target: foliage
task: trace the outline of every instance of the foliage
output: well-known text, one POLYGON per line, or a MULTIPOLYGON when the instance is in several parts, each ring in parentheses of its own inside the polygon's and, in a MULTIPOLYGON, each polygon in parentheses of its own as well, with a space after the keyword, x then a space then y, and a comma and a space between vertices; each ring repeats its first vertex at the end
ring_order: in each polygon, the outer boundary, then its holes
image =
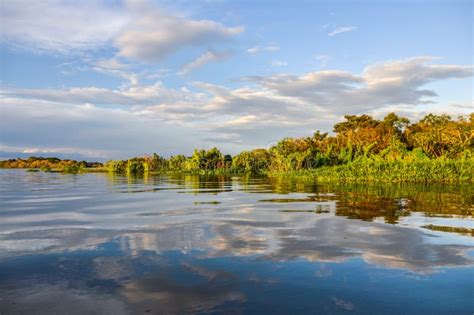
POLYGON ((232 170, 237 173, 244 173, 248 172, 255 173, 260 173, 268 169, 270 159, 271 155, 268 150, 262 149, 257 149, 250 151, 244 151, 240 153, 232 158, 232 170))
POLYGON ((172 171, 181 171, 185 169, 186 160, 187 160, 186 156, 182 155, 174 155, 176 156, 171 156, 168 161, 168 169, 172 171))
POLYGON ((149 157, 145 157, 144 160, 146 166, 143 168, 147 168, 147 170, 153 172, 157 172, 165 170, 168 168, 168 162, 165 158, 155 153, 153 155, 149 157))
POLYGON ((188 159, 185 164, 185 169, 191 171, 203 170, 204 171, 215 171, 219 169, 225 169, 231 166, 227 163, 222 154, 218 149, 214 147, 213 149, 207 150, 202 149, 200 150, 196 149, 192 157, 188 159))
POLYGON ((127 165, 125 161, 117 160, 110 160, 105 163, 105 165, 106 169, 110 172, 121 173, 125 172, 127 168, 127 165))
POLYGON ((23 159, 19 158, 0 161, 0 168, 19 168, 36 169, 40 169, 44 171, 58 171, 62 172, 75 173, 85 171, 92 168, 99 168, 103 167, 102 163, 98 162, 91 162, 71 160, 67 159, 63 160, 53 157, 46 158, 42 157, 36 157, 32 156, 27 159, 23 159))
MULTIPOLYGON (((454 120, 450 116, 429 114, 416 123, 412 123, 406 118, 390 113, 380 120, 367 115, 346 115, 342 121, 334 125, 333 135, 316 131, 313 136, 301 138, 284 138, 269 149, 257 149, 241 152, 233 157, 223 154, 215 147, 208 150, 196 148, 192 156, 176 155, 167 159, 155 153, 150 156, 138 157, 123 161, 109 161, 105 164, 106 170, 116 173, 140 174, 150 172, 159 172, 222 173, 264 173, 295 172, 310 173, 322 180, 357 181, 383 180, 390 181, 432 181, 473 180, 472 167, 474 148, 474 113, 454 120)), ((1 161, 0 167, 55 169, 76 172, 81 169, 93 166, 100 167, 101 163, 95 164, 50 158, 33 158, 1 161)))
POLYGON ((455 182, 459 181, 474 182, 474 159, 461 159, 455 160, 443 159, 429 160, 431 159, 411 160, 396 160, 390 161, 379 159, 374 159, 362 158, 350 163, 331 167, 325 167, 307 171, 306 176, 310 175, 320 181, 359 182, 442 182, 455 182))

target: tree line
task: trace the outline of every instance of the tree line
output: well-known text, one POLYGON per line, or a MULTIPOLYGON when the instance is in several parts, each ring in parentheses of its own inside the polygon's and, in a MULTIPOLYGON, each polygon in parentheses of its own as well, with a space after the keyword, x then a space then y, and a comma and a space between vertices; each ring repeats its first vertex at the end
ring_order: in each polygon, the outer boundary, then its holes
POLYGON ((105 163, 105 167, 112 172, 137 174, 148 172, 182 171, 212 173, 242 173, 246 172, 257 173, 298 171, 314 169, 326 166, 344 165, 365 160, 378 161, 412 161, 472 159, 474 151, 474 113, 453 119, 448 115, 427 115, 416 123, 411 123, 407 118, 391 113, 379 120, 367 115, 344 115, 344 121, 334 124, 333 135, 316 131, 312 136, 300 138, 284 138, 269 149, 262 148, 244 151, 234 156, 224 154, 216 148, 208 150, 196 149, 192 156, 174 155, 167 159, 157 154, 125 160, 112 160, 105 163))
MULTIPOLYGON (((448 115, 427 115, 417 122, 411 123, 407 118, 391 113, 379 120, 369 115, 345 115, 344 120, 334 125, 332 135, 317 130, 312 136, 300 138, 284 138, 275 145, 267 149, 262 148, 244 151, 234 156, 223 154, 218 148, 194 150, 193 156, 177 155, 166 158, 155 153, 148 156, 137 157, 126 160, 110 160, 105 163, 68 160, 52 158, 31 157, 27 159, 13 159, 0 161, 0 168, 25 168, 74 172, 101 169, 117 173, 140 174, 150 172, 236 173, 258 173, 321 170, 323 176, 331 175, 324 170, 335 166, 343 176, 360 176, 361 169, 365 174, 372 172, 375 177, 383 171, 385 176, 394 170, 383 169, 390 163, 391 167, 403 164, 398 172, 408 171, 415 172, 428 165, 424 162, 433 161, 425 171, 428 173, 434 170, 433 165, 443 171, 438 173, 444 176, 444 172, 451 173, 461 172, 455 161, 473 161, 474 145, 474 113, 453 119, 448 115), (442 169, 444 165, 451 165, 449 169, 442 169)), ((463 175, 469 165, 461 164, 463 175)))
POLYGON ((104 166, 99 162, 95 162, 79 161, 67 159, 61 159, 54 157, 35 157, 33 156, 26 159, 20 159, 22 158, 4 160, 0 161, 0 168, 19 168, 36 169, 40 169, 46 171, 52 171, 52 170, 64 172, 77 172, 81 170, 92 169, 96 169, 104 166))

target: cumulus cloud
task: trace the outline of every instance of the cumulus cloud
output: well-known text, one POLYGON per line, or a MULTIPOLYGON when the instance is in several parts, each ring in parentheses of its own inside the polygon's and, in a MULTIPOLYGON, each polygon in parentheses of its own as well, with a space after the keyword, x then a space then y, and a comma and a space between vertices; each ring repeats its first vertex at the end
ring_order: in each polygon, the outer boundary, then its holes
POLYGON ((344 26, 342 27, 336 27, 331 31, 327 34, 327 35, 331 37, 342 33, 351 32, 357 30, 357 27, 355 26, 344 26))
POLYGON ((188 147, 190 152, 194 145, 191 139, 198 136, 199 132, 182 125, 171 124, 158 117, 145 117, 131 109, 121 109, 106 107, 100 107, 89 104, 75 104, 34 99, 4 98, 1 103, 2 122, 0 129, 2 136, 0 150, 2 154, 10 153, 14 156, 30 150, 50 155, 65 155, 86 156, 90 158, 125 158, 131 155, 141 155, 155 151, 166 155, 175 154, 188 147))
POLYGON ((21 0, 2 3, 2 9, 0 15, 3 25, 9 25, 1 28, 1 40, 17 46, 34 50, 42 50, 63 53, 71 53, 76 51, 96 49, 113 45, 118 51, 118 55, 141 62, 154 63, 161 61, 166 57, 184 47, 195 47, 211 45, 232 37, 244 31, 243 26, 227 27, 219 23, 208 20, 196 20, 178 15, 143 1, 126 1, 124 5, 108 6, 104 2, 89 1, 76 5, 72 2, 54 0, 48 1, 41 1, 33 3, 21 0))
POLYGON ((119 55, 143 62, 152 63, 161 61, 170 54, 184 47, 197 47, 212 44, 221 40, 230 38, 243 32, 244 28, 240 26, 236 27, 227 27, 219 23, 208 20, 195 20, 173 15, 153 7, 138 5, 139 6, 131 5, 131 10, 136 13, 137 17, 119 34, 115 40, 115 44, 119 50, 119 55))
POLYGON ((198 82, 195 86, 204 90, 211 96, 202 109, 223 116, 217 123, 208 122, 208 127, 221 134, 240 135, 244 142, 252 144, 259 142, 264 144, 287 135, 305 135, 316 129, 329 130, 331 124, 338 120, 344 114, 370 113, 378 115, 394 111, 416 119, 431 109, 438 112, 447 111, 454 115, 466 113, 470 111, 466 106, 457 107, 451 106, 437 109, 433 103, 437 95, 435 91, 423 88, 426 84, 446 79, 473 77, 473 66, 432 64, 435 59, 431 57, 416 57, 379 63, 367 66, 361 74, 354 74, 345 71, 331 70, 317 71, 300 75, 282 74, 242 78, 256 86, 232 89, 198 82), (424 104, 431 104, 429 109, 418 107, 424 104))
POLYGON ((179 74, 183 75, 188 73, 209 63, 214 62, 222 61, 230 57, 231 56, 231 52, 227 51, 222 52, 218 52, 210 50, 208 50, 208 51, 198 57, 194 60, 187 64, 183 66, 179 74))
POLYGON ((234 153, 245 148, 266 145, 285 136, 302 136, 310 134, 315 129, 330 130, 332 124, 340 119, 343 114, 354 114, 367 113, 379 116, 391 111, 406 115, 411 118, 419 118, 420 113, 449 111, 452 115, 469 113, 472 109, 472 103, 446 104, 434 104, 437 94, 435 90, 426 88, 427 84, 447 79, 461 79, 473 76, 473 66, 436 64, 433 57, 418 57, 409 59, 395 60, 368 65, 360 74, 337 70, 315 71, 299 75, 281 74, 241 78, 241 86, 233 88, 202 82, 179 88, 168 88, 160 82, 148 85, 137 84, 117 89, 91 87, 62 89, 21 89, 7 88, 2 91, 2 119, 7 122, 2 125, 2 137, 11 140, 3 145, 14 147, 35 148, 69 148, 71 143, 77 143, 78 148, 83 148, 94 137, 90 149, 103 149, 112 152, 113 148, 125 152, 149 152, 156 143, 156 151, 175 153, 182 151, 187 152, 196 146, 208 146, 220 141, 222 149, 234 153), (131 129, 121 142, 124 126, 131 129), (107 143, 106 148, 101 148, 100 143, 107 143), (173 143, 172 148, 167 147, 166 143, 173 143), (18 124, 28 128, 17 128, 18 124))
POLYGON ((379 63, 366 67, 361 75, 356 75, 345 71, 327 70, 307 73, 299 76, 291 75, 277 75, 265 77, 251 77, 247 79, 255 82, 279 95, 293 97, 301 101, 310 102, 335 112, 355 112, 368 111, 385 106, 406 104, 411 105, 421 104, 432 102, 437 95, 435 91, 421 88, 425 85, 435 81, 453 78, 465 78, 473 76, 473 66, 430 64, 435 59, 431 57, 417 57, 379 63))

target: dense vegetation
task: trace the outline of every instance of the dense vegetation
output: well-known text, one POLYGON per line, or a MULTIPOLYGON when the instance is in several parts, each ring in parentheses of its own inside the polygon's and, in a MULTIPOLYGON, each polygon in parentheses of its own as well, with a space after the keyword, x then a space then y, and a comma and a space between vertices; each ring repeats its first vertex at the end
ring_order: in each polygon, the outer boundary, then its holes
POLYGON ((125 160, 108 161, 105 166, 110 172, 137 174, 152 172, 228 173, 291 173, 300 176, 316 177, 320 180, 363 181, 381 180, 390 181, 473 181, 474 151, 474 113, 454 119, 447 115, 428 115, 416 123, 412 123, 406 118, 390 113, 380 121, 368 115, 346 115, 345 120, 334 125, 334 135, 317 131, 311 137, 299 138, 285 138, 269 149, 256 149, 242 152, 234 156, 224 155, 216 147, 209 150, 195 150, 193 156, 176 155, 167 159, 157 154, 125 160))
POLYGON ((125 161, 108 161, 105 166, 112 172, 140 173, 144 172, 185 171, 197 173, 286 173, 290 172, 297 175, 312 176, 322 180, 361 181, 381 180, 392 181, 453 181, 458 180, 473 181, 474 125, 474 113, 468 116, 454 119, 447 115, 436 115, 430 114, 413 124, 407 119, 392 113, 380 121, 368 115, 346 115, 344 120, 334 126, 334 136, 317 131, 311 137, 299 138, 285 138, 269 149, 257 149, 242 152, 233 157, 222 154, 216 147, 209 150, 195 150, 192 156, 177 155, 166 159, 156 154, 150 156, 135 158, 125 161))
POLYGON ((99 162, 92 162, 69 160, 68 159, 62 160, 58 158, 53 157, 49 158, 37 157, 30 157, 27 159, 23 159, 19 158, 0 161, 0 168, 17 168, 40 169, 46 171, 73 172, 73 173, 95 169, 103 167, 103 164, 99 162))

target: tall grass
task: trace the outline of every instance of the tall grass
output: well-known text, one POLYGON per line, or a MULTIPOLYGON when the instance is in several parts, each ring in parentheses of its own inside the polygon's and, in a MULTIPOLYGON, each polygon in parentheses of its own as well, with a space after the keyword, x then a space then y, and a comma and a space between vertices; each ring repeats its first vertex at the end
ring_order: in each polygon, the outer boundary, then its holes
MULTIPOLYGON (((347 164, 335 166, 325 166, 320 168, 308 170, 292 172, 286 172, 284 176, 293 176, 301 178, 309 178, 323 182, 330 182, 334 181, 343 182, 420 182, 424 183, 433 182, 447 183, 458 182, 474 182, 474 159, 459 159, 455 160, 445 159, 437 159, 431 160, 427 159, 412 161, 414 160, 398 160, 388 161, 363 158, 347 164)), ((274 172, 268 174, 279 174, 274 172)))

